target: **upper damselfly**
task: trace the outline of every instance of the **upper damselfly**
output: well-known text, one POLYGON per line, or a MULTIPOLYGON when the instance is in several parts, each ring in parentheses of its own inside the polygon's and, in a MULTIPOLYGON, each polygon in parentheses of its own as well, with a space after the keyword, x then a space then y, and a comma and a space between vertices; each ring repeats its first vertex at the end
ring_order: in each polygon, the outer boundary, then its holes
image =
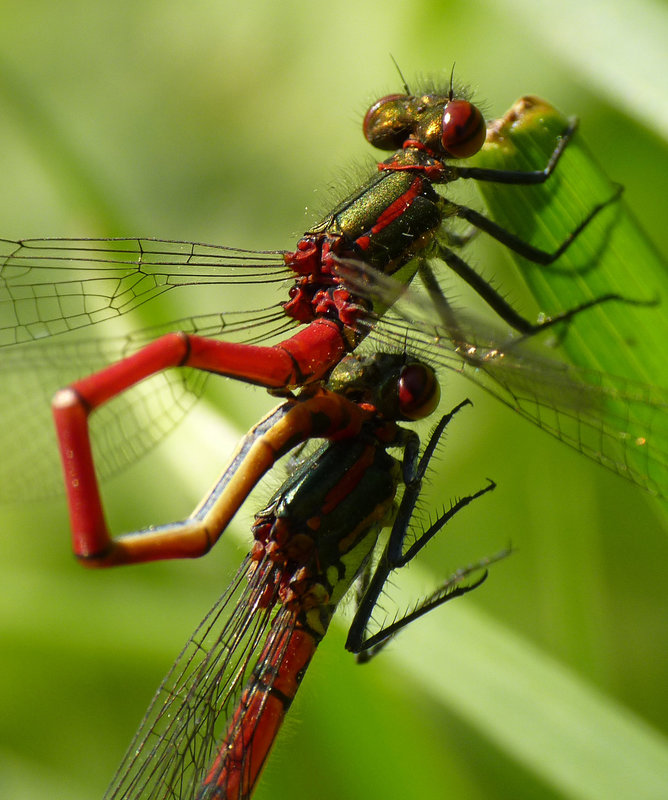
POLYGON ((548 180, 575 131, 575 122, 567 123, 543 169, 526 173, 451 165, 452 159, 469 157, 482 147, 485 129, 481 113, 469 100, 451 87, 448 91, 393 95, 374 103, 365 116, 364 132, 371 143, 396 150, 369 179, 304 235, 293 252, 251 252, 189 243, 148 240, 50 240, 7 242, 0 277, 4 317, 2 370, 6 372, 7 420, 14 413, 17 446, 9 446, 7 495, 18 496, 14 457, 46 464, 40 443, 39 460, 24 443, 25 415, 35 426, 37 418, 25 404, 26 393, 40 402, 44 392, 73 380, 72 391, 58 397, 59 432, 74 525, 85 533, 98 530, 104 543, 107 533, 88 440, 87 415, 112 398, 121 398, 115 414, 107 416, 108 431, 97 467, 100 476, 113 472, 161 437, 189 406, 189 392, 200 392, 204 376, 189 372, 182 382, 163 372, 169 366, 189 366, 281 390, 318 382, 371 331, 381 337, 389 335, 401 348, 417 336, 416 346, 435 350, 437 362, 464 372, 528 418, 592 458, 656 494, 666 494, 665 392, 561 365, 526 353, 521 344, 456 312, 441 291, 428 261, 443 261, 478 292, 501 320, 526 339, 592 305, 623 298, 612 292, 555 315, 540 325, 525 320, 454 251, 471 237, 449 230, 452 219, 463 219, 530 259, 546 264, 558 258, 617 193, 592 208, 553 254, 538 251, 476 212, 436 192, 460 178, 515 184, 535 184, 548 180), (230 312, 178 320, 151 344, 143 344, 160 330, 112 339, 79 340, 75 332, 111 319, 176 287, 197 283, 282 282, 293 276, 288 300, 257 313, 230 312), (417 272, 428 289, 432 319, 418 324, 395 298, 417 272), (152 400, 156 379, 177 399, 144 412, 152 400), (77 378, 120 357, 121 361, 84 379, 77 378), (399 311, 402 321, 388 322, 388 305, 399 311), (307 326, 285 338, 298 322, 307 326), (126 391, 140 383, 139 397, 126 391))
MULTIPOLYGON (((3 371, 7 372, 7 414, 20 417, 12 390, 22 398, 31 393, 39 404, 45 393, 138 349, 129 362, 76 384, 82 402, 89 410, 168 366, 185 365, 229 375, 275 389, 302 385, 324 378, 334 364, 372 330, 393 296, 350 287, 340 265, 352 261, 373 279, 378 275, 401 277, 397 292, 417 271, 432 293, 436 284, 427 260, 439 259, 472 285, 503 321, 526 336, 541 328, 522 317, 454 251, 469 238, 449 230, 452 219, 465 220, 530 259, 545 263, 556 260, 616 193, 592 208, 553 254, 547 254, 520 240, 466 206, 459 205, 435 191, 461 178, 515 184, 535 184, 549 179, 576 129, 573 121, 566 125, 543 169, 526 173, 452 165, 452 159, 469 157, 483 146, 485 127, 479 109, 451 87, 448 91, 386 97, 371 106, 364 120, 364 132, 373 145, 398 148, 369 179, 304 235, 293 252, 251 252, 191 243, 148 240, 49 240, 5 242, 0 281, 2 316, 3 371), (287 280, 293 277, 288 300, 256 314, 236 311, 178 320, 166 329, 182 331, 160 337, 160 330, 110 340, 72 341, 65 334, 103 323, 175 288, 195 283, 232 284, 287 280), (285 339, 292 325, 305 322, 307 326, 285 339), (141 346, 151 336, 159 337, 148 347, 141 346)), ((103 453, 110 463, 97 466, 102 475, 115 469, 160 436, 189 403, 183 396, 163 418, 155 433, 145 430, 127 446, 128 433, 111 432, 110 439, 122 439, 103 453)), ((629 469, 625 476, 656 493, 665 493, 664 477, 629 469)), ((465 351, 452 318, 444 325, 441 313, 442 345, 461 354, 465 351)), ((485 342, 479 332, 475 342, 493 349, 505 343, 504 335, 485 342)), ((11 478, 19 471, 11 461, 5 492, 20 494, 11 478)), ((547 321, 548 326, 571 316, 577 309, 564 310, 547 321)), ((202 381, 189 375, 184 390, 200 391, 202 381)), ((511 375, 498 360, 493 373, 511 381, 511 375)), ((32 457, 21 439, 15 458, 32 457)), ((559 413, 561 408, 558 394, 544 401, 559 413)), ((19 439, 25 427, 19 420, 9 426, 19 439)), ((584 306, 619 297, 609 292, 584 306)), ((649 463, 654 458, 652 435, 647 435, 649 463)), ((607 464, 608 457, 590 449, 587 454, 607 464)), ((609 436, 619 439, 613 423, 612 433, 602 430, 603 444, 609 436)), ((581 384, 582 377, 572 372, 564 380, 581 384)), ((130 420, 134 402, 121 411, 130 420)), ((540 416, 528 413, 541 426, 540 416)))

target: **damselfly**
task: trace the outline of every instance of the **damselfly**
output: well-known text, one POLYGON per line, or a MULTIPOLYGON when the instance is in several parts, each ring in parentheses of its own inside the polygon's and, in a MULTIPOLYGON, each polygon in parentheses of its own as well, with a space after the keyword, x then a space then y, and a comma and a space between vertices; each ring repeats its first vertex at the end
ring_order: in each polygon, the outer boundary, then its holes
MULTIPOLYGON (((458 571, 403 616, 370 629, 380 593, 385 589, 390 573, 410 563, 450 518, 474 499, 495 488, 492 482, 473 494, 458 500, 423 532, 410 538, 409 527, 425 471, 447 423, 468 401, 461 403, 439 421, 420 459, 418 435, 396 424, 399 419, 418 419, 432 413, 441 395, 433 372, 423 364, 399 355, 379 354, 366 359, 348 357, 335 371, 331 390, 308 391, 280 406, 249 434, 212 494, 200 506, 205 513, 231 493, 234 507, 239 503, 229 479, 248 469, 255 476, 266 468, 266 454, 280 455, 287 443, 326 432, 330 440, 298 466, 253 523, 254 545, 227 590, 191 638, 159 690, 107 794, 107 798, 239 800, 250 797, 287 710, 338 603, 358 578, 357 609, 347 637, 346 648, 367 658, 378 652, 402 627, 436 607, 477 587, 485 578, 489 558, 458 571), (392 524, 391 534, 374 556, 382 527, 392 524), (398 510, 394 506, 397 488, 403 481, 405 488, 398 510), (401 464, 387 452, 390 447, 404 450, 401 464)), ((130 548, 145 539, 155 558, 176 556, 173 526, 131 537, 130 548)), ((178 541, 186 539, 181 527, 178 541)))
POLYGON ((122 396, 116 412, 107 417, 109 429, 97 471, 104 477, 158 440, 189 406, 189 392, 199 393, 204 378, 190 373, 181 381, 168 374, 161 389, 142 382, 140 398, 125 391, 170 366, 188 366, 232 376, 277 389, 317 382, 372 330, 396 340, 399 348, 421 328, 414 346, 435 349, 437 362, 466 373, 532 421, 604 465, 657 494, 666 494, 665 391, 527 356, 521 345, 455 312, 439 288, 427 260, 439 258, 473 286, 504 321, 527 337, 590 306, 620 297, 610 292, 535 326, 522 318, 451 249, 467 240, 448 230, 448 219, 464 219, 526 256, 545 263, 559 257, 615 194, 593 208, 552 255, 520 241, 477 212, 438 195, 434 188, 461 178, 530 184, 547 180, 576 129, 573 121, 565 129, 543 171, 522 173, 449 165, 451 157, 472 155, 483 144, 484 126, 479 109, 451 89, 447 92, 387 96, 373 105, 365 117, 365 133, 371 142, 384 147, 400 147, 369 180, 304 235, 293 253, 253 253, 186 243, 145 240, 47 240, 8 243, 0 277, 6 315, 3 336, 8 427, 18 441, 8 447, 6 493, 19 496, 17 459, 27 459, 40 487, 34 464, 48 465, 38 436, 24 436, 26 417, 34 427, 39 417, 25 402, 41 403, 45 392, 123 355, 123 361, 74 383, 70 392, 58 396, 58 415, 72 522, 95 551, 108 539, 88 438, 87 415, 112 397, 122 396), (189 284, 281 280, 295 275, 289 301, 259 314, 218 314, 178 321, 169 333, 142 347, 157 331, 107 340, 77 341, 66 334, 119 315, 175 287, 189 284), (432 298, 429 312, 418 321, 411 306, 405 311, 395 298, 418 271, 432 298), (308 326, 276 345, 254 345, 280 335, 298 321, 308 326), (390 305, 404 318, 392 324, 383 312, 390 305), (163 410, 163 390, 179 396, 163 410), (154 391, 158 408, 142 409, 154 391), (96 544, 89 532, 97 531, 101 538, 96 544))

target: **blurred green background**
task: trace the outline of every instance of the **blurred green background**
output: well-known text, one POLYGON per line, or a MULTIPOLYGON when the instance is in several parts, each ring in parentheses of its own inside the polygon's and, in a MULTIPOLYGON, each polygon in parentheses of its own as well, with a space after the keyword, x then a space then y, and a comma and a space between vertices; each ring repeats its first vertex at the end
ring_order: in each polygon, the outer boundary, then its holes
MULTIPOLYGON (((0 226, 3 236, 147 235, 250 247, 290 247, 312 218, 303 211, 326 207, 337 184, 371 157, 359 130, 364 109, 376 97, 401 88, 388 54, 392 53, 410 81, 418 74, 438 73, 446 81, 454 61, 458 76, 472 85, 488 116, 499 116, 520 94, 535 93, 582 120, 581 132, 612 177, 626 185, 626 198, 664 254, 668 248, 665 208, 668 120, 665 90, 667 7, 659 2, 467 2, 305 3, 133 1, 94 3, 3 2, 0 60, 0 226)), ((407 631, 371 665, 359 669, 343 650, 344 628, 334 627, 311 668, 257 794, 257 798, 508 798, 661 798, 668 784, 667 595, 668 535, 661 509, 641 493, 535 430, 471 386, 446 377, 445 406, 471 395, 476 405, 451 429, 424 506, 434 508, 494 477, 500 487, 457 519, 429 552, 431 578, 513 542, 514 556, 495 568, 484 588, 407 631)), ((40 797, 99 798, 161 677, 240 560, 245 544, 244 523, 204 561, 94 573, 80 569, 70 555, 64 500, 2 508, 0 626, 0 796, 24 799, 40 797)), ((104 487, 112 525, 117 531, 185 515, 222 466, 235 435, 224 419, 245 430, 271 402, 262 391, 221 382, 175 434, 138 465, 104 487)), ((470 258, 512 292, 512 271, 501 248, 484 244, 470 258)), ((430 576, 411 570, 412 585, 419 594, 430 576)), ((175 316, 190 312, 171 297, 175 316)))

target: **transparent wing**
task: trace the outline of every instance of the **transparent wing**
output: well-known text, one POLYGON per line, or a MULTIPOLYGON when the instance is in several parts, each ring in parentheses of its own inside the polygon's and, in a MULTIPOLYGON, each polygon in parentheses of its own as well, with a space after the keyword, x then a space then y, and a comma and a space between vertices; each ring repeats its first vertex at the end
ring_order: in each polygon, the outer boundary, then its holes
MULTIPOLYGON (((49 403, 56 390, 131 353, 171 329, 237 341, 267 343, 289 331, 293 324, 282 312, 280 306, 191 317, 125 335, 110 335, 106 323, 170 290, 191 285, 273 283, 282 284, 289 275, 280 253, 261 253, 193 243, 142 239, 44 239, 19 242, 0 240, 0 404, 3 456, 0 462, 0 501, 12 502, 62 493, 60 470, 49 403)), ((100 477, 105 478, 123 469, 153 447, 180 421, 203 391, 207 374, 179 368, 155 375, 101 408, 91 419, 93 448, 100 477)))
POLYGON ((162 294, 184 285, 241 284, 280 282, 291 276, 280 251, 251 251, 197 243, 154 239, 74 239, 49 238, 15 241, 0 239, 0 346, 9 346, 93 325, 122 315, 162 294))
POLYGON ((360 294, 392 306, 392 311, 384 316, 380 325, 371 317, 369 324, 375 339, 392 348, 406 348, 433 365, 460 372, 528 420, 598 463, 656 495, 668 498, 668 390, 600 372, 578 368, 550 358, 548 348, 531 339, 504 334, 492 326, 450 306, 440 307, 430 298, 377 273, 371 274, 362 264, 343 265, 348 280, 360 294))
POLYGON ((272 616, 272 611, 261 607, 259 601, 268 584, 268 576, 276 568, 272 563, 262 561, 250 579, 246 578, 250 561, 247 557, 228 588, 196 630, 159 688, 105 796, 105 800, 188 800, 208 797, 198 793, 214 761, 217 750, 224 738, 228 722, 259 655, 280 661, 286 631, 294 622, 294 617, 282 607, 272 616), (265 638, 265 632, 271 623, 271 629, 265 638))

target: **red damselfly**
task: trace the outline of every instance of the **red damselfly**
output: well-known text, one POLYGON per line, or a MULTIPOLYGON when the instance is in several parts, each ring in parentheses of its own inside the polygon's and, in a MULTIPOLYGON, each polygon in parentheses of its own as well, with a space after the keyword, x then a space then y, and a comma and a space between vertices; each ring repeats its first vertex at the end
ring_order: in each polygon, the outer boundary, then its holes
MULTIPOLYGON (((314 434, 331 439, 300 463, 253 523, 254 546, 226 591, 194 634, 160 688, 106 796, 108 800, 126 798, 237 800, 250 797, 285 715, 318 644, 326 632, 338 602, 358 578, 357 608, 346 642, 347 649, 367 659, 379 651, 402 627, 438 606, 481 585, 489 558, 458 571, 401 618, 370 627, 380 593, 385 589, 390 573, 410 563, 445 523, 470 502, 495 488, 492 482, 470 496, 459 499, 420 534, 409 536, 409 527, 427 465, 448 422, 468 401, 462 402, 439 421, 420 459, 417 434, 396 424, 397 420, 422 418, 433 412, 441 394, 433 372, 426 365, 400 355, 379 354, 363 359, 350 356, 335 369, 330 390, 309 390, 281 405, 246 437, 228 470, 201 508, 210 508, 230 494, 231 479, 246 469, 265 468, 265 453, 279 456, 285 447, 275 447, 296 426, 289 444, 314 434), (390 536, 374 557, 380 530, 392 523, 390 536), (404 450, 401 464, 387 452, 388 447, 404 450), (399 507, 394 506, 399 483, 406 485, 399 507)), ((174 557, 170 527, 155 530, 152 540, 152 558, 174 557)), ((232 505, 239 504, 232 490, 232 505)))
MULTIPOLYGON (((422 256, 438 256, 474 284, 499 316, 529 337, 537 328, 518 317, 502 298, 478 281, 451 248, 464 243, 466 237, 448 237, 437 226, 451 215, 477 223, 490 234, 500 233, 468 209, 432 195, 433 187, 461 177, 485 178, 469 169, 449 167, 445 158, 424 155, 420 132, 410 132, 406 146, 389 159, 378 174, 304 237, 295 253, 250 253, 187 243, 146 240, 48 240, 7 243, 1 276, 7 352, 2 367, 20 380, 20 403, 9 393, 4 396, 26 417, 30 417, 29 403, 55 387, 137 350, 154 332, 105 340, 78 341, 71 334, 118 315, 175 287, 195 283, 284 279, 296 268, 298 274, 288 306, 297 322, 308 322, 309 336, 288 342, 307 342, 303 352, 296 351, 299 373, 289 373, 287 383, 315 383, 344 352, 371 331, 395 347, 428 350, 436 363, 464 372, 521 413, 591 457, 658 494, 666 493, 665 424, 665 393, 603 375, 570 368, 528 355, 518 343, 480 325, 472 316, 455 313, 435 287, 427 264, 418 265, 434 301, 427 308, 422 301, 395 303, 396 316, 377 326, 381 313, 403 285, 385 281, 377 266, 414 270, 402 261, 422 256), (387 211, 406 194, 410 197, 396 217, 387 211), (315 252, 315 273, 301 274, 299 265, 310 263, 315 252), (626 458, 631 450, 642 453, 640 467, 626 458), (37 380, 34 397, 26 396, 30 379, 37 380), (364 217, 365 204, 370 201, 375 218, 364 217), (397 221, 408 228, 389 229, 397 221), (324 285, 312 279, 324 273, 324 285)), ((188 388, 198 394, 204 376, 190 373, 181 381, 164 375, 166 393, 177 398, 143 424, 136 394, 122 394, 120 409, 107 418, 112 444, 102 449, 113 461, 100 471, 107 475, 148 447, 189 407, 188 388)), ((196 335, 224 336, 224 344, 234 343, 235 326, 241 344, 267 343, 295 324, 282 306, 259 315, 222 315, 189 319, 168 327, 196 335)), ((266 348, 255 350, 223 346, 227 367, 219 371, 265 385, 285 384, 285 351, 266 348)), ((143 353, 149 371, 135 370, 138 360, 127 363, 131 382, 173 361, 164 343, 143 353)), ((39 441, 37 456, 25 447, 31 474, 49 469, 40 437, 26 434, 23 426, 19 446, 39 441)), ((573 131, 568 127, 545 171, 533 174, 530 182, 548 177, 573 131)), ((110 371, 111 390, 94 380, 103 397, 124 388, 110 371)), ((9 462, 10 474, 2 489, 17 497, 11 480, 19 471, 9 462)), ((394 117, 398 106, 410 107, 409 98, 388 99, 394 117)), ((371 122, 385 104, 378 103, 370 111, 371 122)), ((514 239, 504 234, 496 237, 511 247, 514 239)), ((100 505, 95 511, 95 532, 102 517, 100 505)), ((109 539, 106 530, 94 546, 109 539)), ((93 477, 92 460, 85 476, 93 477)))
MULTIPOLYGON (((455 312, 439 287, 427 259, 441 260, 476 290, 499 317, 525 339, 594 305, 623 298, 610 292, 535 325, 524 319, 452 249, 470 238, 449 230, 448 221, 461 218, 528 258, 547 264, 559 257, 603 207, 614 201, 618 192, 594 206, 552 255, 523 242, 477 212, 438 194, 436 188, 463 178, 512 184, 535 184, 548 180, 576 129, 572 121, 561 134, 544 169, 527 173, 450 165, 451 158, 470 156, 482 146, 485 128, 480 111, 451 87, 449 91, 387 96, 373 105, 365 117, 365 134, 374 145, 396 149, 372 177, 303 236, 294 252, 252 252, 188 243, 151 240, 39 240, 6 243, 0 287, 5 308, 3 369, 8 373, 8 412, 28 416, 24 400, 30 379, 40 387, 60 385, 121 356, 123 360, 73 384, 73 391, 58 396, 57 411, 73 526, 91 546, 81 557, 100 553, 109 541, 87 431, 89 412, 120 394, 120 409, 107 418, 113 444, 104 449, 98 471, 104 477, 158 440, 189 406, 188 391, 200 392, 204 377, 189 373, 181 383, 170 375, 161 376, 170 392, 180 395, 168 410, 150 411, 137 423, 145 399, 125 394, 128 389, 171 366, 187 366, 228 375, 277 390, 319 382, 339 359, 372 331, 404 347, 407 325, 420 327, 416 344, 436 351, 435 361, 469 375, 526 417, 589 456, 654 493, 666 494, 665 392, 526 355, 520 343, 455 312), (281 282, 293 276, 290 299, 260 313, 222 313, 185 319, 166 327, 170 332, 145 345, 159 330, 113 340, 70 341, 72 333, 121 314, 176 287, 197 283, 281 282), (431 297, 431 319, 419 323, 395 298, 418 272, 431 297), (399 311, 401 321, 389 321, 388 305, 399 311), (307 326, 286 339, 289 329, 300 322, 307 326), (10 388, 15 379, 21 404, 10 388)), ((38 460, 22 440, 14 449, 33 464, 44 463, 41 442, 38 460)), ((19 471, 12 465, 4 489, 14 493, 13 478, 19 471)), ((44 389, 31 395, 41 400, 44 389)))

